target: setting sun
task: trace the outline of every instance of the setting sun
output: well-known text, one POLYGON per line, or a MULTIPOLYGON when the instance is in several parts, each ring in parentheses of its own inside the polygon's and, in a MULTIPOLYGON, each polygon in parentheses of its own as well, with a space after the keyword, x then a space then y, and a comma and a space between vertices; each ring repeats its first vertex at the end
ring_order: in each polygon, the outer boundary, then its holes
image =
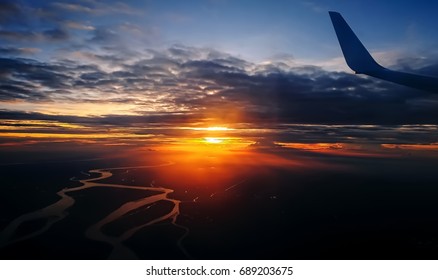
POLYGON ((205 137, 204 140, 207 143, 214 144, 218 144, 223 142, 223 139, 211 137, 205 137))

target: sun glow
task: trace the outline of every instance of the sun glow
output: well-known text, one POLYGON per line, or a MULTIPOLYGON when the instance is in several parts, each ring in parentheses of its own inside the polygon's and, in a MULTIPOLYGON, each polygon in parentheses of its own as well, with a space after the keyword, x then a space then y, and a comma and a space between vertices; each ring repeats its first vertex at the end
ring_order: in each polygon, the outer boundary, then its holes
POLYGON ((192 130, 205 131, 227 131, 234 130, 234 129, 222 126, 212 126, 210 127, 201 127, 191 128, 192 130))
POLYGON ((205 137, 204 140, 206 143, 214 144, 218 144, 223 142, 224 140, 219 138, 211 137, 205 137))

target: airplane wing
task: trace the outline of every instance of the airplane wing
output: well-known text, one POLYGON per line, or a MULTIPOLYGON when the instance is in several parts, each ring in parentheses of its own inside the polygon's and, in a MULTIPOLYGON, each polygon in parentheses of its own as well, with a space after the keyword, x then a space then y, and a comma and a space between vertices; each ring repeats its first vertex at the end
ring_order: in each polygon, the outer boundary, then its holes
POLYGON ((357 74, 363 74, 400 84, 414 88, 431 92, 438 93, 438 78, 419 75, 391 70, 383 67, 377 63, 364 46, 341 15, 341 13, 330 11, 329 14, 345 59, 348 66, 357 74))

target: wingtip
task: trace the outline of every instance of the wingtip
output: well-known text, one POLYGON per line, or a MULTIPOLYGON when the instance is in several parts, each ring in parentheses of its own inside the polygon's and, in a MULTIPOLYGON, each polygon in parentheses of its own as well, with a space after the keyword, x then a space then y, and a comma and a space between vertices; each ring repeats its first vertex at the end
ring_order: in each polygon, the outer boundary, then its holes
POLYGON ((339 12, 333 11, 329 11, 329 13, 328 11, 329 15, 332 19, 335 18, 342 18, 342 16, 339 12))
POLYGON ((368 51, 361 42, 345 20, 339 12, 329 11, 330 17, 334 28, 345 59, 347 64, 351 69, 357 73, 368 73, 378 71, 382 68, 372 57, 368 51))

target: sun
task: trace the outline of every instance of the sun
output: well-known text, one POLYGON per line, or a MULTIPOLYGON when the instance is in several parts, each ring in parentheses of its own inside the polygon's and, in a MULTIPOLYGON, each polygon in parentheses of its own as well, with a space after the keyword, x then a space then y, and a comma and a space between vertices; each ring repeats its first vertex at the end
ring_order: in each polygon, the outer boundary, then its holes
POLYGON ((218 144, 223 142, 224 140, 219 138, 211 137, 205 137, 204 140, 206 143, 214 144, 218 144))

